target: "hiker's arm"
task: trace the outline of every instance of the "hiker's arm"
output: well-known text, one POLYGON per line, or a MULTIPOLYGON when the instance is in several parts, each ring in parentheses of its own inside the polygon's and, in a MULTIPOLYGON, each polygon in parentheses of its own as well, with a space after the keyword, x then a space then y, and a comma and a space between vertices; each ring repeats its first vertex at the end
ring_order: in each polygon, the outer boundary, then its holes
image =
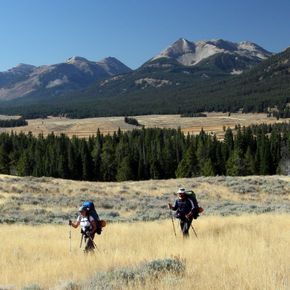
POLYGON ((169 208, 175 211, 176 211, 178 207, 177 202, 177 200, 174 205, 173 207, 171 203, 168 204, 168 206, 169 208))
POLYGON ((95 221, 91 221, 91 223, 92 229, 91 234, 94 234, 96 231, 97 230, 96 221, 94 220, 95 221))
POLYGON ((69 220, 69 225, 70 225, 75 228, 77 228, 80 224, 81 223, 77 220, 76 222, 71 222, 73 221, 69 220))

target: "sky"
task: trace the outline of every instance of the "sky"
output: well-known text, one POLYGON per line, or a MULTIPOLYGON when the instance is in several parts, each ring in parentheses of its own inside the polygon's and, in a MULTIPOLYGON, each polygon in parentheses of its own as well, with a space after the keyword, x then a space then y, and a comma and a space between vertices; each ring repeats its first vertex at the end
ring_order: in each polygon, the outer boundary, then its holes
POLYGON ((194 41, 220 38, 236 42, 246 40, 254 42, 266 49, 273 52, 280 52, 290 45, 290 0, 284 0, 202 0, 198 1, 194 0, 0 0, 0 71, 4 71, 21 63, 37 65, 52 64, 63 62, 72 56, 81 56, 93 61, 97 61, 109 56, 115 57, 133 69, 139 66, 181 37, 194 41))

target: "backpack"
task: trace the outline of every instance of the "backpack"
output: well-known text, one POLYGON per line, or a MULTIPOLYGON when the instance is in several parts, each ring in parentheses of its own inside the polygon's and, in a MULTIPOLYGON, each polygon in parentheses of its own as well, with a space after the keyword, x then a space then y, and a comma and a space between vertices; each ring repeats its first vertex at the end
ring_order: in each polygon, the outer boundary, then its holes
POLYGON ((190 190, 185 192, 188 199, 189 199, 193 202, 195 210, 193 214, 193 218, 196 219, 198 218, 199 214, 200 213, 204 211, 203 208, 199 207, 198 202, 196 196, 196 194, 192 191, 190 190))
POLYGON ((88 210, 89 216, 93 217, 96 223, 96 233, 100 235, 102 231, 102 220, 101 222, 97 213, 93 202, 91 201, 84 201, 82 205, 83 206, 87 208, 88 208, 88 210))

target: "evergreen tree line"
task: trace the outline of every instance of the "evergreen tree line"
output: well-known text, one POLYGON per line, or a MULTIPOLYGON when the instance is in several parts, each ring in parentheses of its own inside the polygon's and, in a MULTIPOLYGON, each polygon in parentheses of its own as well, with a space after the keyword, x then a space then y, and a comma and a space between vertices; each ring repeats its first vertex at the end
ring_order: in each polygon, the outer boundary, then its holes
POLYGON ((281 173, 281 165, 284 161, 289 162, 290 158, 290 124, 285 124, 271 126, 265 125, 242 128, 238 126, 236 131, 226 129, 223 141, 219 141, 216 137, 206 134, 203 130, 196 136, 183 134, 180 129, 140 129, 129 132, 121 132, 120 130, 112 135, 103 135, 98 131, 96 135, 86 139, 81 139, 76 137, 70 138, 64 135, 57 136, 52 133, 46 137, 40 135, 36 137, 31 134, 13 134, 4 133, 0 134, 0 173, 7 174, 14 174, 22 176, 47 176, 79 180, 108 181, 140 180, 151 179, 163 179, 181 177, 228 175, 236 176, 241 175, 264 175, 281 173))
POLYGON ((18 119, 12 119, 0 120, 0 127, 4 128, 7 127, 17 127, 24 126, 28 125, 28 123, 24 118, 20 118, 18 119))

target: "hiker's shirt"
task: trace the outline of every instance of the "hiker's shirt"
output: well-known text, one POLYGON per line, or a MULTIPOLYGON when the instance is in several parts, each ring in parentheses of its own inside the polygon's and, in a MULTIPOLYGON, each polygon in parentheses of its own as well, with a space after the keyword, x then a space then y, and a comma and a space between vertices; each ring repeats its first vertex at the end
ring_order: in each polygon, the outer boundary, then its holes
POLYGON ((176 211, 176 217, 179 218, 185 218, 185 216, 191 212, 193 213, 195 208, 194 205, 193 201, 188 198, 184 200, 179 199, 177 200, 176 201, 172 209, 176 211))
POLYGON ((93 230, 91 229, 93 228, 91 223, 95 220, 94 219, 92 216, 88 216, 82 217, 84 216, 79 215, 77 219, 77 220, 80 224, 80 226, 83 232, 89 231, 93 230))

